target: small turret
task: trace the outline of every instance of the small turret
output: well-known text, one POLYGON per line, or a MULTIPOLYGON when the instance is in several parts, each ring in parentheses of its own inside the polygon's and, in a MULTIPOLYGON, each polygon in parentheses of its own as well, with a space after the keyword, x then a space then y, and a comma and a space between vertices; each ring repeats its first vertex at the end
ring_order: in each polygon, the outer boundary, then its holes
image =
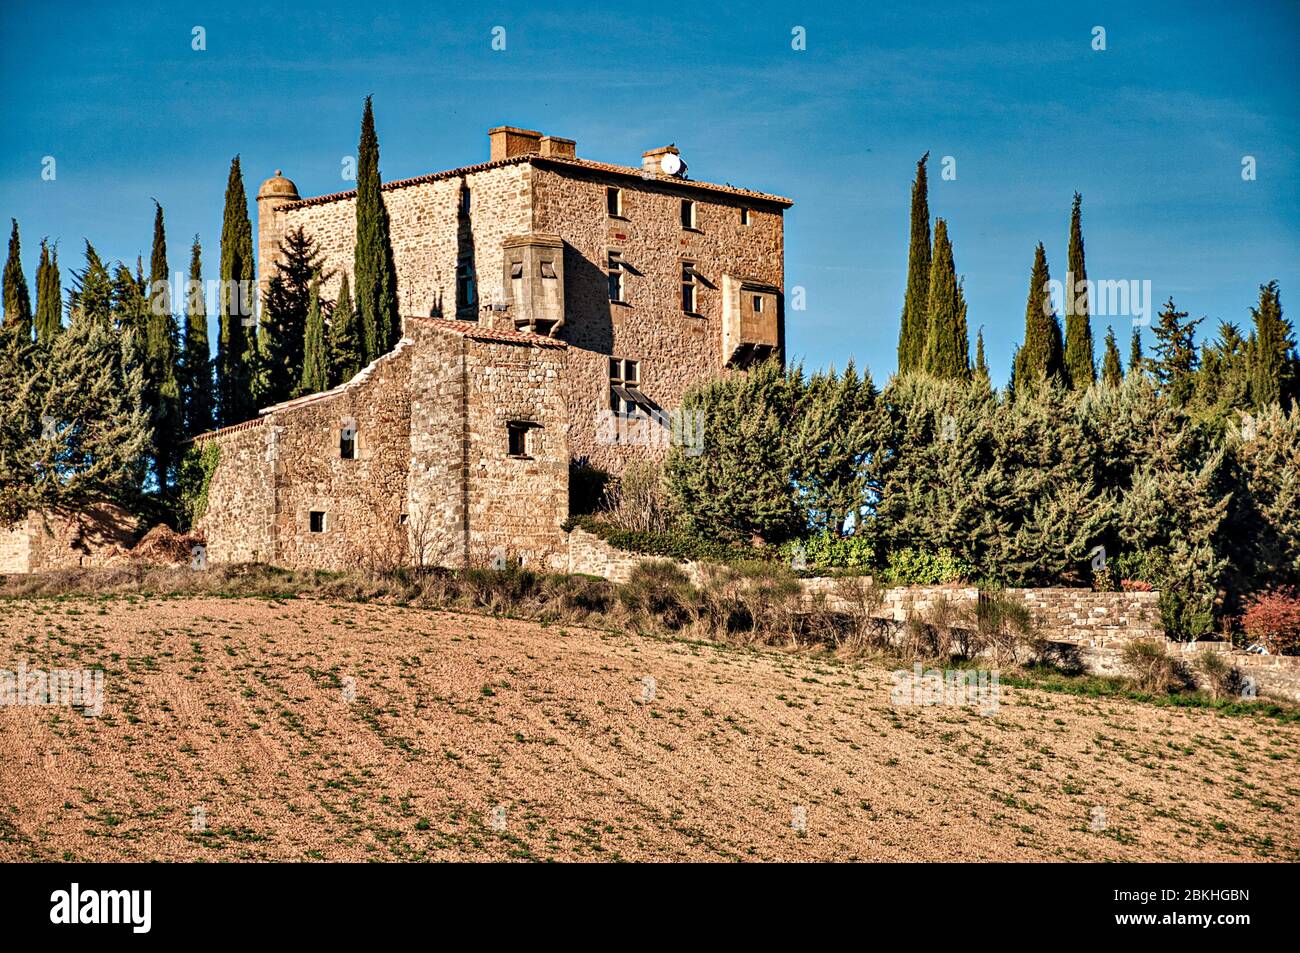
POLYGON ((277 169, 274 175, 263 182, 256 196, 258 220, 257 274, 260 300, 265 293, 273 272, 279 245, 285 230, 281 217, 277 214, 280 207, 300 199, 296 186, 277 169))

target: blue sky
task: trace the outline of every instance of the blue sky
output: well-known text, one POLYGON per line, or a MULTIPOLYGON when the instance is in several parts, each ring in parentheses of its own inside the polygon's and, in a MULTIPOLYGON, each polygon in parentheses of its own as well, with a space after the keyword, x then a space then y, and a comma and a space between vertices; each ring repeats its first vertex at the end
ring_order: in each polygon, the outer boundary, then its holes
MULTIPOLYGON (((1020 337, 1034 244, 1044 241, 1054 277, 1063 277, 1071 193, 1083 192, 1088 272, 1093 279, 1149 280, 1157 303, 1171 296, 1194 316, 1245 322, 1260 283, 1277 277, 1289 317, 1300 314, 1300 4, 1071 3, 887 4, 669 5, 565 2, 456 5, 391 2, 375 13, 359 2, 301 5, 276 4, 5 4, 0 20, 5 121, 0 124, 0 215, 19 219, 30 283, 41 236, 59 239, 66 288, 87 236, 108 259, 148 256, 154 197, 165 206, 172 270, 187 267, 189 240, 198 232, 205 248, 205 277, 215 277, 224 186, 230 157, 240 153, 250 193, 278 167, 307 195, 343 190, 340 158, 355 152, 362 98, 374 93, 384 179, 400 178, 484 160, 488 127, 506 122, 576 139, 582 157, 635 165, 646 148, 676 142, 695 177, 784 194, 796 200, 786 219, 786 286, 806 288, 807 309, 787 314, 790 354, 820 368, 854 357, 882 382, 892 372, 905 273, 910 179, 918 156, 931 152, 931 212, 947 219, 968 297, 972 339, 982 325, 995 380, 1003 380, 1020 337), (190 49, 194 26, 206 29, 206 51, 190 49), (56 180, 41 180, 44 156, 57 160, 56 180), (795 26, 806 28, 807 50, 791 49, 795 26), (1257 178, 1242 180, 1242 157, 1254 156, 1257 178), (496 26, 505 27, 506 50, 490 48, 496 26), (956 179, 941 179, 944 156, 955 159, 956 179), (1106 50, 1092 49, 1095 26, 1105 27, 1106 50)), ((1108 321, 1115 324, 1125 356, 1131 318, 1094 321, 1098 347, 1108 321)))

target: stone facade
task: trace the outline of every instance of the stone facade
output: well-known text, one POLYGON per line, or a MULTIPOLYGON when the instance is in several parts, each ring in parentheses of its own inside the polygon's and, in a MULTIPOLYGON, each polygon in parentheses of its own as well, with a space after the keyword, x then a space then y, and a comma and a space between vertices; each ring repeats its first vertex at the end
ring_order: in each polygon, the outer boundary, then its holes
POLYGON ((130 549, 138 539, 140 528, 137 520, 122 508, 110 503, 97 503, 72 511, 31 511, 24 519, 9 527, 0 528, 0 573, 29 573, 60 569, 104 566, 111 559, 130 549))
MULTIPOLYGON (((687 387, 784 347, 783 213, 791 201, 778 196, 692 180, 662 171, 659 160, 677 154, 674 147, 649 151, 640 166, 619 166, 576 158, 573 141, 512 127, 491 130, 489 162, 387 184, 383 188, 398 279, 399 308, 407 317, 432 315, 475 321, 486 327, 526 329, 568 343, 568 454, 617 473, 631 457, 661 457, 671 432, 653 414, 672 415, 687 387), (629 415, 612 388, 611 360, 636 363, 633 392, 641 413, 629 415), (611 262, 622 281, 621 301, 611 300, 611 262)), ((355 236, 355 191, 301 199, 292 183, 278 175, 264 183, 258 197, 259 281, 263 293, 271 275, 275 249, 286 231, 300 226, 315 239, 336 282, 352 272, 355 236)))
POLYGON ((567 347, 561 342, 511 331, 493 331, 472 323, 416 318, 399 345, 342 386, 265 409, 260 419, 197 438, 220 445, 219 461, 209 488, 207 509, 197 524, 212 562, 262 561, 295 568, 385 568, 416 564, 460 567, 499 558, 554 566, 564 546, 561 525, 567 515, 568 475, 565 404, 567 347), (524 431, 521 446, 511 447, 511 429, 524 431))

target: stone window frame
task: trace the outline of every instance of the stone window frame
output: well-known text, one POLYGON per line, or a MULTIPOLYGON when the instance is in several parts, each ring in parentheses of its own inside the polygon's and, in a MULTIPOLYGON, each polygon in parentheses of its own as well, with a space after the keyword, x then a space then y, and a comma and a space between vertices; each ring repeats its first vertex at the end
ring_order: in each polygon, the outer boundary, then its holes
POLYGON ((625 213, 625 190, 617 186, 606 186, 606 212, 607 218, 626 221, 627 217, 625 213))
POLYGON ((640 405, 635 401, 624 398, 618 391, 629 389, 638 390, 641 382, 641 360, 609 356, 609 407, 615 416, 628 419, 637 417, 640 411, 640 405))
POLYGON ((752 225, 752 210, 747 206, 741 206, 739 209, 739 225, 743 227, 748 227, 752 225))
POLYGON ((625 306, 631 306, 627 296, 627 285, 625 277, 630 271, 621 249, 609 248, 607 252, 607 265, 606 270, 608 279, 609 299, 610 303, 625 306))
POLYGON ((341 460, 350 460, 354 461, 360 459, 359 437, 358 429, 354 418, 344 418, 340 421, 339 434, 339 454, 341 460), (351 453, 349 454, 344 452, 348 446, 349 436, 351 453))
POLYGON ((319 510, 310 510, 308 516, 308 531, 312 534, 325 534, 328 530, 327 512, 319 510), (318 523, 320 528, 316 528, 318 523))
POLYGON ((683 314, 694 317, 701 316, 699 290, 701 286, 700 276, 695 269, 695 260, 682 258, 680 262, 680 282, 681 286, 680 303, 683 314))
POLYGON ((463 255, 458 259, 456 269, 456 306, 458 314, 469 311, 476 311, 479 301, 477 275, 473 256, 463 255))
POLYGON ((529 460, 534 459, 532 432, 542 427, 534 421, 512 419, 506 421, 507 437, 507 456, 511 459, 529 460), (519 439, 519 452, 515 450, 515 440, 519 439))
POLYGON ((703 232, 699 225, 699 203, 693 199, 683 198, 681 202, 681 226, 683 231, 698 232, 703 232))

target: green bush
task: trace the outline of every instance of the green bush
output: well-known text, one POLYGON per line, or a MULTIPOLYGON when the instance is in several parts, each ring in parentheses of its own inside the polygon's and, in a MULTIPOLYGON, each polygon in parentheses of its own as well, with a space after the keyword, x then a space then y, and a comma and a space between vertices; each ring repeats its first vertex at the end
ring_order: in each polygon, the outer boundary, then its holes
POLYGON ((618 529, 592 515, 571 516, 561 527, 567 532, 580 528, 597 536, 614 548, 633 553, 682 560, 728 563, 749 562, 760 560, 772 561, 778 558, 778 550, 774 547, 757 547, 745 545, 726 545, 716 540, 704 539, 683 531, 651 532, 618 529))
POLYGON ((877 565, 874 543, 864 535, 841 536, 834 533, 827 532, 787 542, 779 548, 781 560, 791 566, 801 554, 808 570, 821 569, 844 569, 867 572, 877 565))
POLYGON ((975 575, 976 569, 972 564, 954 555, 950 550, 942 549, 931 552, 908 547, 889 554, 887 568, 885 574, 888 581, 901 584, 936 585, 969 580, 975 575))

